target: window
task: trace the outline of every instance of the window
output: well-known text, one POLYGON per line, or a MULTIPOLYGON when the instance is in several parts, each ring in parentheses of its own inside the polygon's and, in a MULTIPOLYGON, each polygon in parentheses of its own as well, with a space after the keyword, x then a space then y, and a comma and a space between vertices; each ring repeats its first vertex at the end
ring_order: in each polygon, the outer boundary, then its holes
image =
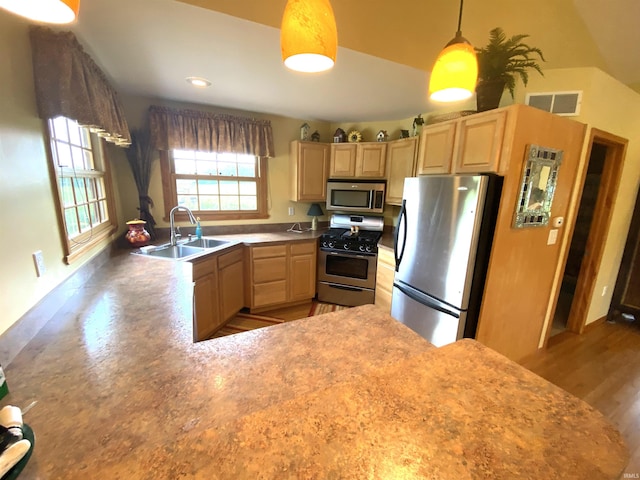
POLYGON ((175 204, 187 207, 204 220, 213 220, 267 218, 266 207, 266 161, 253 155, 218 152, 206 152, 190 150, 172 150, 168 155, 163 151, 163 177, 170 180, 163 182, 165 190, 165 211, 168 212, 175 204))
POLYGON ((48 121, 51 144, 52 170, 56 181, 63 234, 66 245, 67 262, 71 262, 76 257, 112 233, 116 228, 108 166, 102 149, 101 141, 95 134, 91 134, 88 128, 79 126, 76 121, 60 116, 48 121))

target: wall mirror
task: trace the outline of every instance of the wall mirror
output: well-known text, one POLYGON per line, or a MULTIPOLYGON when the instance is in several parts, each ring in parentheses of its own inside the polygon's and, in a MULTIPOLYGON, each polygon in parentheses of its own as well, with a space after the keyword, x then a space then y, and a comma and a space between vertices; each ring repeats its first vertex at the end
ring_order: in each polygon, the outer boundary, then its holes
POLYGON ((549 221, 552 203, 556 185, 558 171, 564 151, 535 145, 527 146, 520 191, 515 213, 514 224, 515 228, 546 226, 549 221))

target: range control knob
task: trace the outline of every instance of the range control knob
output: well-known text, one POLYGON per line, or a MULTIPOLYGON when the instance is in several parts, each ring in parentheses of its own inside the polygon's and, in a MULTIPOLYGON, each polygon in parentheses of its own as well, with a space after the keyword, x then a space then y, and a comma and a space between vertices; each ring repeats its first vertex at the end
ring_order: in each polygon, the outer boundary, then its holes
POLYGON ((327 245, 328 248, 334 248, 335 244, 335 242, 331 241, 329 241, 327 245))
POLYGON ((365 252, 365 245, 361 245, 360 244, 359 249, 361 252, 365 252))
POLYGON ((345 250, 349 250, 350 248, 350 246, 348 242, 346 243, 344 243, 343 248, 345 250))
POLYGON ((368 245, 365 247, 365 251, 369 253, 371 252, 371 247, 372 246, 368 245))

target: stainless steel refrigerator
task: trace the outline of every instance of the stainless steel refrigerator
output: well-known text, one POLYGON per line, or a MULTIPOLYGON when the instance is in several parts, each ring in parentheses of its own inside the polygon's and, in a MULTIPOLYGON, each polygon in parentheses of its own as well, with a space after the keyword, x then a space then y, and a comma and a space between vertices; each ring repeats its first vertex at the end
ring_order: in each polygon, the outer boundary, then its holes
POLYGON ((425 176, 405 179, 402 204, 397 223, 394 243, 396 267, 393 289, 391 315, 438 347, 465 337, 473 338, 475 334, 486 274, 502 184, 500 177, 483 175, 425 176))

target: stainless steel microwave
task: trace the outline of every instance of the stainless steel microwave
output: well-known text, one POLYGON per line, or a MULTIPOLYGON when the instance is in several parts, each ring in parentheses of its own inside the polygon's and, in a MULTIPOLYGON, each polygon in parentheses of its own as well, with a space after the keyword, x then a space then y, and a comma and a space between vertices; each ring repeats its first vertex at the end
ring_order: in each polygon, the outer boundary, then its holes
POLYGON ((383 213, 386 183, 381 181, 362 181, 340 180, 332 180, 327 183, 327 202, 326 206, 327 210, 336 211, 369 213, 383 213))

